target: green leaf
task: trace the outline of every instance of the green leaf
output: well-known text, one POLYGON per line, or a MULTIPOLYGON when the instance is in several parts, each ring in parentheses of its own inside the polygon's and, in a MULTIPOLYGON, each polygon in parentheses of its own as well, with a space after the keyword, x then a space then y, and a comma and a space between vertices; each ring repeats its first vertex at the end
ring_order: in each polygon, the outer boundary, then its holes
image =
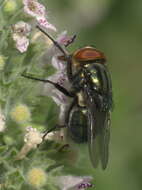
POLYGON ((17 149, 16 148, 12 148, 8 153, 6 156, 7 158, 7 160, 11 160, 15 159, 15 158, 18 153, 17 149))
POLYGON ((23 184, 20 190, 36 190, 27 184, 23 184))
POLYGON ((18 169, 14 171, 8 175, 8 180, 10 184, 18 184, 18 186, 22 184, 24 181, 24 177, 23 176, 18 169))
POLYGON ((0 156, 1 156, 8 150, 8 146, 7 145, 3 145, 1 146, 0 147, 0 156))
POLYGON ((6 171, 7 173, 8 169, 7 165, 3 162, 1 162, 0 165, 0 184, 4 182, 6 171))

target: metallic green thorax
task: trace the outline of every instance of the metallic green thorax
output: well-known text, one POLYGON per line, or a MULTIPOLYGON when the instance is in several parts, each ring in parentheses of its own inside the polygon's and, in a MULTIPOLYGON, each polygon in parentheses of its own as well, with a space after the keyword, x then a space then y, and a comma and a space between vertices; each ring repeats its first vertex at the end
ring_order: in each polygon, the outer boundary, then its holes
POLYGON ((90 90, 91 95, 95 102, 98 98, 100 100, 101 108, 99 109, 108 110, 112 108, 112 89, 111 78, 108 70, 106 66, 102 64, 98 63, 94 63, 90 64, 84 64, 83 74, 85 79, 84 79, 87 83, 88 87, 90 90))

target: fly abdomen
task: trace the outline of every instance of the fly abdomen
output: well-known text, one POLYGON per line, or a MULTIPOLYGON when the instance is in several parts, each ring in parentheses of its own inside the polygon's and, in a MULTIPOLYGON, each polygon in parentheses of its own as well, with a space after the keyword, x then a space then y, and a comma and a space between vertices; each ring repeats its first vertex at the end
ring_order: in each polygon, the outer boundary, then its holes
POLYGON ((82 143, 87 142, 87 123, 86 108, 77 107, 75 108, 71 111, 69 120, 68 129, 68 134, 71 139, 77 143, 82 143))

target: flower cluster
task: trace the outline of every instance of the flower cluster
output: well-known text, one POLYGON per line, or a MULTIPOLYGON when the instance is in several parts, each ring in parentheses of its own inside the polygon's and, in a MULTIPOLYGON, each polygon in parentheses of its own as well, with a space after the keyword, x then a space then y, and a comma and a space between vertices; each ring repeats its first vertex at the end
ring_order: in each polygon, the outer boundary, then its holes
MULTIPOLYGON (((56 27, 50 23, 48 22, 47 17, 46 9, 45 9, 44 5, 40 4, 37 0, 23 0, 24 8, 24 12, 29 15, 35 18, 38 24, 43 27, 47 29, 52 29, 50 30, 56 31, 56 27)), ((23 21, 19 21, 19 22, 12 26, 13 34, 13 39, 16 43, 16 47, 21 53, 26 52, 29 45, 29 39, 27 38, 29 35, 31 31, 31 26, 23 21)))
POLYGON ((48 22, 47 18, 45 17, 47 17, 46 10, 44 6, 45 5, 43 5, 36 0, 23 0, 24 8, 25 13, 26 13, 31 16, 36 18, 37 21, 39 25, 43 26, 44 28, 49 29, 56 31, 56 27, 48 22))
MULTIPOLYGON (((58 49, 53 47, 54 49, 52 58, 51 62, 52 66, 58 71, 56 73, 49 77, 47 79, 52 81, 58 84, 63 87, 67 88, 69 91, 70 87, 70 84, 69 84, 66 72, 66 67, 65 63, 58 58, 61 54, 58 49)), ((59 120, 62 124, 66 110, 67 109, 70 102, 70 99, 62 93, 56 89, 51 85, 47 84, 45 84, 44 87, 44 94, 47 94, 52 97, 54 101, 60 108, 60 111, 59 120)), ((59 34, 56 40, 60 45, 64 45, 65 46, 70 43, 70 42, 72 39, 73 38, 67 35, 67 31, 63 31, 60 35, 59 34)))
POLYGON ((23 21, 19 21, 19 22, 12 26, 13 34, 13 39, 16 43, 16 48, 22 53, 26 51, 29 45, 29 39, 27 38, 29 35, 31 30, 31 26, 23 21))
POLYGON ((36 147, 44 141, 42 140, 54 140, 53 139, 57 140, 61 139, 58 135, 57 133, 59 132, 51 132, 47 134, 46 135, 43 139, 43 136, 46 134, 39 131, 35 128, 34 128, 31 126, 30 126, 26 128, 26 133, 24 137, 24 143, 25 143, 21 150, 18 154, 16 159, 18 160, 22 159, 33 149, 38 148, 36 147))
MULTIPOLYGON (((68 81, 67 80, 67 76, 65 72, 65 65, 61 62, 58 60, 57 56, 55 56, 52 58, 52 62, 53 68, 54 66, 57 70, 57 72, 49 77, 48 76, 48 80, 50 80, 64 87, 67 86, 68 81)), ((46 91, 48 91, 48 95, 50 91, 50 97, 51 95, 56 104, 60 106, 66 104, 68 102, 68 98, 62 93, 60 92, 51 85, 47 84, 49 85, 44 84, 46 85, 44 86, 46 91)))
MULTIPOLYGON (((23 0, 24 8, 25 13, 35 18, 40 26, 42 26, 47 29, 51 29, 55 31, 56 31, 56 28, 51 24, 47 21, 47 13, 45 7, 40 3, 36 0, 23 0)), ((50 80, 60 85, 61 86, 69 89, 70 87, 67 76, 66 71, 66 66, 63 61, 59 60, 58 58, 61 54, 61 53, 57 47, 53 46, 52 45, 51 49, 54 49, 52 58, 51 62, 52 66, 58 71, 53 75, 47 78, 50 80)), ((16 48, 22 53, 26 51, 27 51, 29 44, 29 40, 28 38, 30 34, 31 30, 31 25, 28 24, 23 21, 19 21, 19 22, 12 26, 13 34, 13 38, 16 43, 16 48)), ((44 86, 44 91, 48 91, 48 95, 52 97, 55 102, 60 108, 60 110, 59 121, 63 122, 64 115, 66 111, 66 107, 68 107, 69 102, 69 98, 64 95, 64 94, 60 92, 51 85, 50 86, 49 84, 44 86)), ((67 35, 67 31, 65 31, 58 35, 56 40, 60 45, 64 46, 68 46, 72 41, 73 37, 71 37, 67 35)), ((19 114, 19 113, 14 115, 15 112, 11 114, 15 121, 24 120, 19 118, 22 118, 21 117, 21 113, 20 117, 16 118, 19 114)))
POLYGON ((21 150, 18 154, 16 159, 19 160, 24 158, 28 153, 31 149, 35 149, 41 142, 42 144, 42 139, 43 141, 42 137, 43 135, 38 131, 37 130, 37 129, 31 127, 27 127, 26 132, 24 139, 25 144, 24 145, 21 150))

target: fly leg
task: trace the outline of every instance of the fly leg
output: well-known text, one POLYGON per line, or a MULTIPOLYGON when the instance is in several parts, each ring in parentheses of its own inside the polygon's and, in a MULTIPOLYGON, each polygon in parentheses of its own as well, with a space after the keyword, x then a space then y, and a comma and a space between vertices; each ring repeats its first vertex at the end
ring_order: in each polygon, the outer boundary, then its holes
MULTIPOLYGON (((50 133, 54 131, 56 131, 60 129, 68 127, 65 125, 57 125, 55 126, 49 130, 45 132, 42 138, 43 142, 45 140, 46 136, 50 133)), ((57 151, 60 152, 61 152, 69 148, 70 147, 69 144, 64 144, 60 146, 57 151)))
POLYGON ((67 74, 68 80, 72 83, 73 78, 72 67, 72 61, 71 56, 69 56, 67 62, 67 74))
MULTIPOLYGON (((44 132, 44 135, 42 137, 42 142, 43 142, 48 134, 54 131, 59 131, 57 130, 67 127, 64 125, 55 125, 55 126, 48 130, 44 132)), ((40 145, 39 143, 38 148, 40 145)))
MULTIPOLYGON (((54 39, 51 35, 46 32, 38 25, 36 27, 45 35, 49 38, 58 49, 62 52, 64 56, 66 61, 67 61, 68 65, 67 63, 67 75, 70 82, 72 82, 73 77, 72 70, 72 58, 66 50, 55 40, 54 39)), ((73 42, 76 37, 76 35, 74 35, 71 41, 69 41, 71 42, 67 44, 67 46, 71 43, 73 42)))
POLYGON ((60 129, 68 127, 65 125, 56 125, 44 133, 43 137, 42 138, 44 141, 46 137, 49 133, 50 133, 54 131, 56 131, 60 129))
POLYGON ((71 111, 75 105, 77 101, 77 100, 76 96, 73 101, 70 105, 67 111, 67 114, 65 118, 65 124, 63 125, 56 125, 52 128, 45 132, 42 138, 44 139, 42 140, 44 140, 48 133, 58 130, 63 128, 67 128, 69 119, 69 116, 71 111))
POLYGON ((46 83, 50 83, 51 84, 57 89, 65 95, 69 97, 73 97, 76 95, 72 92, 70 92, 66 89, 57 83, 55 83, 49 80, 39 78, 33 77, 29 75, 25 74, 22 74, 23 77, 34 80, 46 83))
MULTIPOLYGON (((76 96, 70 105, 67 111, 67 113, 65 117, 65 125, 57 125, 52 128, 46 132, 45 132, 43 137, 42 137, 44 141, 45 138, 48 134, 49 133, 53 131, 54 131, 64 128, 68 128, 68 125, 70 113, 75 105, 76 105, 77 101, 77 97, 76 96)), ((58 150, 60 152, 61 152, 70 147, 69 144, 65 144, 61 146, 58 150)))
POLYGON ((67 111, 67 113, 65 119, 65 124, 68 125, 69 119, 70 114, 73 108, 77 103, 78 105, 78 100, 77 96, 76 96, 70 105, 67 111))
POLYGON ((70 146, 69 144, 65 144, 61 146, 58 150, 58 152, 61 152, 71 147, 70 146))
POLYGON ((74 36, 69 40, 65 46, 66 47, 67 47, 71 44, 73 43, 76 38, 76 35, 72 35, 74 36))
MULTIPOLYGON (((50 133, 54 131, 56 131, 60 129, 65 128, 68 126, 66 125, 57 125, 55 126, 49 130, 45 132, 42 138, 43 142, 45 140, 46 136, 50 133)), ((63 146, 62 144, 60 148, 59 146, 58 152, 61 152, 70 147, 69 144, 64 144, 63 146)))

